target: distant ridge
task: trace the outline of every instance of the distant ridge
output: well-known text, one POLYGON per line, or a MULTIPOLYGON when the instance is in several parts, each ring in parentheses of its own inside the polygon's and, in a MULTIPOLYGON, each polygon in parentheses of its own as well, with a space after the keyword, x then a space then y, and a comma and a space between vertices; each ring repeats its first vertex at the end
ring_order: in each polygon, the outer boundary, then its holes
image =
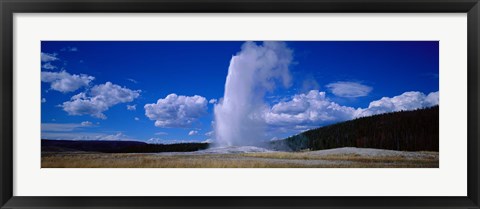
POLYGON ((41 142, 42 152, 92 152, 115 153, 145 153, 168 152, 187 152, 196 151, 208 148, 209 144, 207 143, 190 143, 168 144, 150 144, 142 142, 132 141, 86 141, 78 140, 80 141, 64 140, 54 140, 42 139, 41 142))
POLYGON ((373 148, 406 151, 439 151, 439 105, 432 107, 410 111, 403 111, 383 114, 360 118, 310 130, 285 139, 271 142, 272 147, 277 150, 291 150, 295 151, 307 149, 313 150, 317 150, 346 147, 373 148))

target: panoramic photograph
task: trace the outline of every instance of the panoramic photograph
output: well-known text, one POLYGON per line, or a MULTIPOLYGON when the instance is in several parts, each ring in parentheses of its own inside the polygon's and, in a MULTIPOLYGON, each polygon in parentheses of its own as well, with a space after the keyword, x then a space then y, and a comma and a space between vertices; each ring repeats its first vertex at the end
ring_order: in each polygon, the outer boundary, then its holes
POLYGON ((267 41, 42 41, 40 54, 41 92, 41 168, 439 168, 439 41, 267 41))

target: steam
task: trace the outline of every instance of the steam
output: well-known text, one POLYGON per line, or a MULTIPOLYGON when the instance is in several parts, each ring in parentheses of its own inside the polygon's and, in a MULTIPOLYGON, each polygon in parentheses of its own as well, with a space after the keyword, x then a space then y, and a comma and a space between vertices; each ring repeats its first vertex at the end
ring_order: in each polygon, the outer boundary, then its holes
POLYGON ((264 132, 266 124, 263 118, 263 113, 266 107, 264 100, 265 94, 274 90, 279 83, 288 88, 290 84, 291 79, 288 68, 292 60, 292 51, 282 42, 264 42, 262 46, 252 42, 244 43, 240 52, 231 59, 225 86, 224 97, 214 106, 216 144, 219 146, 234 146, 257 145, 266 138, 264 132))

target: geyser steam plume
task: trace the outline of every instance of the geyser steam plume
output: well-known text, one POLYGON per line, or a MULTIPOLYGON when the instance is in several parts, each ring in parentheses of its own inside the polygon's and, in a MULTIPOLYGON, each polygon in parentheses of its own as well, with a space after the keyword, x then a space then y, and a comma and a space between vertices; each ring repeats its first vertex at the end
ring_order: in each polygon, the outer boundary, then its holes
POLYGON ((224 96, 214 108, 215 120, 215 141, 218 146, 231 146, 258 145, 265 137, 265 123, 263 117, 263 113, 266 107, 264 100, 265 93, 273 91, 278 83, 280 83, 287 88, 290 84, 290 74, 288 68, 292 60, 292 51, 282 42, 264 42, 262 46, 252 42, 247 42, 242 45, 241 51, 231 59, 225 86, 224 96))

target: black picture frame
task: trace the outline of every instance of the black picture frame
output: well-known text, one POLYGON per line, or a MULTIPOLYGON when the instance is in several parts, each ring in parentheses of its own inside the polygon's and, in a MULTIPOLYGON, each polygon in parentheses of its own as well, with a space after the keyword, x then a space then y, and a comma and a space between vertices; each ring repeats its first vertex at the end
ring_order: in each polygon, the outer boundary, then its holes
POLYGON ((217 0, 87 0, 0 0, 1 18, 1 50, 0 61, 1 65, 0 104, 1 126, 0 161, 0 202, 1 208, 110 208, 296 208, 470 208, 479 208, 479 124, 479 64, 479 33, 480 5, 478 0, 337 0, 231 0, 227 1, 217 0), (302 13, 423 13, 468 13, 468 151, 468 195, 464 197, 348 197, 29 197, 13 196, 13 111, 15 107, 13 103, 13 13, 119 13, 127 13, 198 13, 202 12, 223 13, 256 13, 260 12, 273 13, 287 12, 302 13))

